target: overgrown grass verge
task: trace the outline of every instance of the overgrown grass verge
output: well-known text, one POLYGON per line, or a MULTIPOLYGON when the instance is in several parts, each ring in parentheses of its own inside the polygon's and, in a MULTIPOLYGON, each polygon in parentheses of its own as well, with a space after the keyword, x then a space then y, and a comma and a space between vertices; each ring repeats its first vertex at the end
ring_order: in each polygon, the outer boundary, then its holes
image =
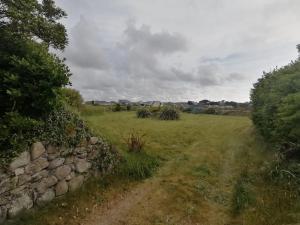
POLYGON ((106 106, 95 106, 87 105, 83 105, 83 106, 80 110, 80 114, 84 117, 89 116, 93 116, 97 115, 97 116, 101 115, 105 112, 110 110, 110 108, 106 106))
POLYGON ((125 153, 124 156, 123 162, 122 162, 117 170, 118 175, 124 178, 127 178, 131 180, 141 180, 152 176, 160 164, 158 158, 150 155, 144 152, 139 152, 141 153, 125 153))
POLYGON ((255 201, 255 197, 253 192, 252 192, 250 187, 251 185, 250 179, 247 171, 242 171, 241 175, 234 186, 232 201, 232 211, 233 215, 239 215, 244 210, 254 203, 255 201))

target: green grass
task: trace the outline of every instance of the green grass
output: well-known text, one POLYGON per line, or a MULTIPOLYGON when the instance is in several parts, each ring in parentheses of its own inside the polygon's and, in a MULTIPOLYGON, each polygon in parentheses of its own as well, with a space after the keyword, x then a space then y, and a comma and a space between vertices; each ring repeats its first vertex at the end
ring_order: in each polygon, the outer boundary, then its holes
POLYGON ((136 180, 141 180, 146 178, 151 177, 158 167, 159 166, 159 162, 157 158, 141 152, 142 153, 124 153, 124 157, 123 161, 120 165, 117 172, 120 177, 136 180))
POLYGON ((243 171, 241 174, 240 178, 238 178, 234 187, 232 199, 232 207, 233 215, 237 215, 241 214, 241 212, 252 205, 255 201, 255 197, 252 191, 251 190, 251 183, 249 179, 247 171, 243 171))
POLYGON ((110 107, 108 106, 97 106, 87 105, 83 105, 81 109, 80 108, 80 113, 81 115, 86 117, 87 116, 91 116, 95 115, 93 116, 101 115, 105 112, 110 111, 110 107))
MULTIPOLYGON (((160 179, 159 193, 153 194, 154 202, 164 208, 164 213, 174 215, 176 224, 180 224, 180 218, 188 217, 196 223, 205 221, 209 224, 218 224, 222 221, 229 221, 229 223, 256 225, 282 224, 286 222, 298 222, 286 214, 295 210, 290 206, 296 202, 297 197, 284 197, 283 194, 296 196, 292 192, 283 187, 270 185, 261 174, 261 169, 266 162, 273 160, 273 153, 255 133, 251 121, 248 117, 183 114, 179 121, 162 121, 155 119, 138 120, 133 112, 121 112, 119 113, 105 113, 100 116, 94 115, 85 118, 93 129, 103 135, 122 151, 126 151, 126 147, 121 140, 133 130, 139 131, 146 134, 146 143, 145 150, 147 154, 166 160, 154 179, 160 179), (241 171, 247 171, 247 179, 241 171), (281 194, 278 198, 274 198, 278 193, 279 189, 281 194), (286 208, 278 207, 278 204, 284 204, 286 208), (205 216, 201 216, 204 212, 210 212, 205 216), (165 200, 161 201, 163 192, 165 200)), ((157 212, 150 211, 158 221, 163 220, 162 215, 155 216, 157 212)))
MULTIPOLYGON (((248 117, 206 115, 199 115, 183 113, 179 121, 164 121, 150 118, 141 120, 137 118, 135 112, 110 112, 90 106, 82 115, 94 132, 104 137, 117 147, 124 157, 117 174, 105 183, 105 187, 92 186, 89 190, 85 189, 89 196, 84 191, 77 200, 71 201, 72 206, 62 212, 71 219, 75 212, 74 208, 91 208, 95 202, 101 204, 115 195, 111 193, 121 193, 134 185, 135 187, 152 191, 143 193, 142 201, 130 206, 129 217, 121 218, 124 224, 154 225, 177 224, 204 224, 217 225, 222 224, 241 225, 275 225, 290 224, 300 222, 300 206, 297 191, 293 187, 269 182, 266 178, 266 162, 273 161, 273 153, 256 134, 248 117), (124 138, 128 136, 133 130, 145 134, 146 143, 142 154, 129 153, 124 138), (108 197, 104 197, 103 191, 108 193, 108 197)), ((60 212, 51 211, 51 215, 45 213, 36 213, 35 218, 39 217, 38 221, 47 221, 42 224, 80 224, 81 221, 93 216, 96 211, 91 214, 87 213, 74 220, 52 220, 60 216, 60 212)), ((82 224, 90 224, 86 222, 82 224)))

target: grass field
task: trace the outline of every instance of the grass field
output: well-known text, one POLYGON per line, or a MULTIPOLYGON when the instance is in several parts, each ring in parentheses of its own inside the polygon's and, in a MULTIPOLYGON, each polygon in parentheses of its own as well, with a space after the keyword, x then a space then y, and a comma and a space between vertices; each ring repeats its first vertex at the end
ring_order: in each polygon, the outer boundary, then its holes
MULTIPOLYGON (((146 143, 145 150, 147 154, 158 159, 162 164, 153 176, 143 181, 128 181, 112 178, 108 183, 108 187, 103 188, 98 181, 81 192, 77 199, 75 194, 64 201, 70 201, 69 206, 57 211, 50 207, 51 214, 45 209, 34 215, 35 221, 43 221, 43 224, 80 224, 91 225, 95 224, 158 225, 201 225, 241 225, 278 225, 295 223, 300 221, 298 195, 287 187, 265 182, 264 171, 266 163, 272 160, 273 154, 255 134, 250 119, 245 117, 202 115, 182 114, 180 121, 162 121, 155 119, 137 119, 134 112, 108 112, 99 108, 90 108, 82 113, 83 118, 88 122, 93 131, 107 139, 122 152, 127 151, 124 139, 131 131, 137 131, 145 135, 146 143)), ((23 219, 24 224, 27 219, 23 219)))

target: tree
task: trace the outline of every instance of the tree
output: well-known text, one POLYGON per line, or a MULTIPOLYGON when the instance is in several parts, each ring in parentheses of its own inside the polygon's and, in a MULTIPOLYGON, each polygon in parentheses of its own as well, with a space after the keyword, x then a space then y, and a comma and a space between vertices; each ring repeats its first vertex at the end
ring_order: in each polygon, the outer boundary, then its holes
POLYGON ((68 42, 66 31, 64 26, 57 21, 66 16, 66 12, 55 6, 54 0, 0 0, 0 106, 0 165, 3 159, 8 159, 14 156, 19 151, 23 151, 25 146, 34 136, 35 128, 39 126, 51 112, 55 111, 61 104, 60 99, 61 88, 69 83, 70 72, 68 67, 64 64, 64 60, 49 52, 49 47, 63 51, 68 42))
POLYGON ((16 39, 40 41, 44 42, 47 46, 51 46, 56 49, 64 49, 68 42, 65 28, 62 24, 57 21, 66 16, 66 14, 63 10, 56 6, 53 0, 44 0, 40 4, 38 0, 0 0, 0 26, 1 36, 8 33, 10 34, 10 38, 16 39))
POLYGON ((70 71, 63 61, 53 54, 50 54, 48 50, 49 46, 58 49, 64 49, 67 43, 67 37, 65 27, 56 21, 67 15, 64 11, 57 7, 52 0, 43 0, 41 4, 36 0, 0 0, 0 81, 0 99, 1 103, 0 110, 0 117, 9 112, 17 112, 24 116, 39 118, 44 116, 53 110, 58 104, 59 89, 63 86, 69 84, 70 71))

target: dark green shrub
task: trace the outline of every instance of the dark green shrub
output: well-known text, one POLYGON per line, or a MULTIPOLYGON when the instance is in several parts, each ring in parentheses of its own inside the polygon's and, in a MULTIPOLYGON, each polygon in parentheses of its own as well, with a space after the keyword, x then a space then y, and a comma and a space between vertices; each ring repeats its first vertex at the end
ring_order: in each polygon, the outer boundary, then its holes
POLYGON ((133 108, 132 107, 131 105, 126 105, 126 110, 129 111, 133 108))
POLYGON ((207 114, 217 114, 217 113, 216 109, 212 108, 208 108, 204 110, 204 113, 207 114))
POLYGON ((151 113, 156 113, 160 112, 161 108, 162 107, 151 107, 150 110, 151 113))
POLYGON ((179 113, 176 109, 170 108, 165 108, 165 110, 164 108, 160 114, 159 119, 164 120, 178 120, 180 117, 179 113))
POLYGON ((266 140, 272 143, 280 145, 283 151, 298 151, 300 143, 300 96, 300 61, 298 60, 282 68, 274 70, 268 73, 264 73, 263 77, 258 80, 251 92, 251 99, 253 107, 252 119, 257 129, 266 140))
POLYGON ((28 117, 24 117, 17 113, 8 113, 0 119, 0 158, 1 166, 6 166, 13 157, 17 156, 17 154, 25 150, 35 141, 46 141, 49 143, 56 145, 63 145, 67 147, 74 147, 80 144, 91 136, 90 132, 84 122, 80 119, 78 115, 70 111, 61 108, 52 112, 51 112, 45 120, 35 120, 28 117))
POLYGON ((39 127, 39 139, 47 141, 52 144, 57 145, 63 145, 68 147, 74 147, 78 145, 85 140, 91 136, 90 132, 84 121, 80 119, 78 115, 70 111, 61 108, 61 109, 51 112, 45 121, 42 126, 39 127))
POLYGON ((120 104, 119 103, 115 104, 115 105, 113 109, 114 112, 118 112, 122 110, 122 108, 120 104))
POLYGON ((147 118, 151 117, 151 112, 146 108, 142 108, 138 109, 138 110, 136 114, 138 118, 147 118))
MULTIPOLYGON (((1 85, 0 94, 0 116, 3 116, 7 112, 17 112, 22 116, 34 118, 42 118, 60 105, 59 96, 61 87, 69 83, 69 70, 59 58, 54 55, 48 53, 47 47, 30 41, 25 42, 21 41, 14 41, 14 48, 7 51, 0 48, 0 81, 1 85)), ((4 41, 2 39, 0 34, 0 42, 4 41)))
POLYGON ((188 113, 192 113, 192 108, 190 107, 186 107, 188 108, 182 108, 182 112, 188 113))
POLYGON ((36 135, 37 137, 37 127, 40 126, 40 122, 31 118, 22 116, 15 112, 7 113, 0 118, 0 168, 5 166, 9 163, 12 158, 16 156, 21 152, 25 150, 33 140, 36 135))

